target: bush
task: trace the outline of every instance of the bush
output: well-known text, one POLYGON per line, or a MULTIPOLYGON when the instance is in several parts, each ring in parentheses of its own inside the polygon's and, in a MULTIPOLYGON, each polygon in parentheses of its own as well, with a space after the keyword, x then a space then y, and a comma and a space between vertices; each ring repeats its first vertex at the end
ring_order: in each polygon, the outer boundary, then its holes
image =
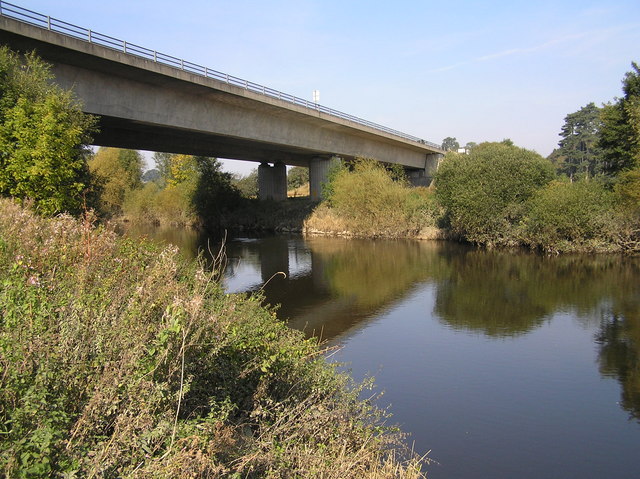
POLYGON ((606 241, 607 229, 607 217, 611 217, 613 213, 613 195, 598 181, 583 180, 578 182, 553 181, 535 193, 527 204, 527 218, 524 224, 524 236, 525 242, 532 246, 550 251, 565 251, 582 246, 591 241, 606 241))
POLYGON ((119 238, 109 229, 93 228, 91 216, 80 222, 66 216, 44 221, 6 200, 0 200, 0 352, 0 476, 13 478, 64 477, 301 477, 349 478, 372 477, 420 477, 419 462, 398 463, 396 435, 381 424, 382 416, 369 403, 358 399, 360 388, 322 358, 316 344, 277 320, 273 311, 263 308, 259 296, 226 295, 212 273, 182 259, 175 249, 119 238))
POLYGON ((152 182, 146 182, 142 188, 128 191, 125 196, 122 208, 126 212, 128 216, 141 220, 147 223, 159 223, 161 216, 159 215, 157 199, 160 189, 156 183, 152 182))
POLYGON ((615 186, 615 191, 621 204, 632 212, 639 213, 640 211, 640 167, 623 172, 618 176, 618 182, 615 186))
POLYGON ((410 188, 404 179, 397 179, 398 171, 389 171, 379 161, 360 159, 355 162, 352 171, 344 167, 335 169, 325 192, 329 194, 328 203, 338 216, 343 219, 350 233, 361 236, 403 236, 419 230, 432 219, 434 206, 429 192, 426 188, 418 189, 410 188))
POLYGON ((507 144, 503 143, 483 143, 477 146, 468 154, 448 153, 435 175, 436 196, 439 203, 445 210, 446 220, 453 233, 471 242, 488 245, 513 244, 516 240, 515 228, 522 218, 524 202, 538 189, 553 179, 554 171, 552 164, 535 152, 507 144))
POLYGON ((124 207, 125 199, 129 193, 142 187, 142 167, 143 161, 140 153, 134 150, 101 147, 89 162, 89 168, 98 191, 98 208, 101 214, 107 217, 120 215, 124 207))

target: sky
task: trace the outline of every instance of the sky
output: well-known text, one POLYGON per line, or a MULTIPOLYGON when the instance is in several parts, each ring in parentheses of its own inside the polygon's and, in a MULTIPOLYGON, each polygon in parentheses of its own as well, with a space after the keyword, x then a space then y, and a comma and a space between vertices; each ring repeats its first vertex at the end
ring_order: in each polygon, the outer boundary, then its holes
MULTIPOLYGON (((640 0, 519 1, 343 0, 185 0, 181 2, 158 0, 12 0, 15 4, 74 24, 310 100, 315 89, 320 91, 320 104, 440 144, 445 137, 455 137, 462 146, 467 142, 498 141, 509 137, 515 144, 548 156, 557 145, 565 116, 592 102, 599 106, 622 95, 621 82, 632 61, 640 62, 640 0)), ((246 175, 256 163, 227 161, 224 169, 246 175)))

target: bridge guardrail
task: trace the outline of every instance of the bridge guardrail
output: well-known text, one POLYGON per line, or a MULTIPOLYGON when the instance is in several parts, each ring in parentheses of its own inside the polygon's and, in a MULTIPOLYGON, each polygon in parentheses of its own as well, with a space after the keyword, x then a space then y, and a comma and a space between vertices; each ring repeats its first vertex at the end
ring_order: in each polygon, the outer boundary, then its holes
POLYGON ((257 93, 339 118, 408 140, 440 150, 441 146, 422 139, 346 113, 341 112, 295 96, 191 62, 97 32, 18 6, 8 2, 0 1, 0 15, 25 23, 131 55, 150 60, 154 62, 185 71, 197 75, 218 80, 257 93))

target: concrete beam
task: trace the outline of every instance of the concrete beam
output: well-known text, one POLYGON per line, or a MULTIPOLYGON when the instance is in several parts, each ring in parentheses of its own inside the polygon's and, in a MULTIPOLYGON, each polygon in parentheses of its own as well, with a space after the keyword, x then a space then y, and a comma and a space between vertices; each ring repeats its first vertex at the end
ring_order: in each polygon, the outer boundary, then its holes
POLYGON ((423 168, 425 155, 440 151, 429 146, 316 110, 264 95, 211 78, 201 76, 139 57, 46 30, 5 17, 0 17, 0 42, 23 51, 36 50, 41 57, 52 64, 56 80, 64 88, 73 87, 86 112, 101 116, 101 128, 95 139, 96 145, 185 153, 263 162, 275 158, 292 165, 308 166, 311 158, 336 154, 348 159, 368 157, 413 168, 423 168))

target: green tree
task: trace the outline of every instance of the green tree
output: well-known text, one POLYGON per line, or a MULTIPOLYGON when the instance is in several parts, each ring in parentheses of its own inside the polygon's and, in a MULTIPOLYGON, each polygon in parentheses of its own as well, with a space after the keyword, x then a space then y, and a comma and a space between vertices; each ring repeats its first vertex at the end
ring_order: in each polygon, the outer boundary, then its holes
POLYGON ((459 148, 459 144, 456 138, 454 137, 446 137, 443 141, 441 147, 443 150, 448 151, 455 151, 459 148))
POLYGON ((606 241, 606 236, 609 231, 607 225, 612 215, 612 194, 601 181, 583 179, 575 182, 561 181, 553 181, 536 191, 532 198, 527 202, 527 217, 524 235, 530 246, 545 249, 550 252, 570 249, 574 245, 583 244, 587 241, 606 241))
POLYGON ((602 172, 602 153, 598 145, 599 134, 602 122, 601 117, 601 109, 591 102, 577 111, 566 116, 565 121, 560 133, 561 139, 558 147, 549 158, 555 163, 558 172, 566 175, 570 178, 579 177, 591 177, 602 172))
POLYGON ((143 163, 141 155, 137 151, 114 148, 100 148, 89 162, 89 167, 99 191, 98 205, 101 212, 108 216, 120 214, 127 194, 131 191, 140 188, 142 184, 142 167, 143 163))
POLYGON ((287 184, 289 190, 295 189, 300 187, 309 182, 309 168, 305 167, 295 166, 289 170, 287 177, 287 184))
POLYGON ((53 77, 49 66, 33 53, 21 56, 5 47, 0 47, 0 195, 33 200, 36 208, 42 214, 49 215, 63 211, 78 212, 83 206, 82 196, 89 186, 89 177, 86 159, 88 151, 84 145, 90 142, 90 136, 95 124, 95 118, 84 114, 71 92, 62 90, 52 83, 53 77))
POLYGON ((241 175, 234 175, 232 178, 232 183, 235 187, 240 193, 243 197, 248 198, 257 197, 258 193, 258 169, 253 169, 249 174, 245 176, 241 175))
POLYGON ((523 204, 536 190, 553 179, 554 173, 551 163, 535 152, 502 143, 481 143, 467 155, 463 155, 451 152, 446 155, 435 176, 436 196, 440 205, 444 207, 446 218, 452 231, 471 242, 490 245, 499 244, 508 244, 514 241, 515 233, 514 229, 522 218, 524 211, 523 204))
POLYGON ((240 198, 240 193, 232 184, 232 174, 222 171, 222 165, 218 159, 210 157, 198 156, 194 158, 196 163, 198 179, 193 198, 193 203, 197 214, 200 220, 210 227, 217 226, 226 213, 238 205, 240 198))
POLYGON ((476 144, 478 143, 470 141, 472 142, 467 142, 465 146, 465 150, 466 149, 468 153, 469 152, 478 145, 476 144))
POLYGON ((640 68, 637 63, 632 62, 632 71, 626 73, 623 82, 623 97, 618 99, 612 104, 604 105, 602 113, 602 125, 598 146, 602 148, 604 163, 604 171, 611 175, 640 166, 640 68))
POLYGON ((174 155, 170 153, 158 152, 154 152, 153 159, 159 172, 161 179, 163 187, 166 183, 166 182, 170 177, 170 169, 169 171, 170 159, 174 155))

